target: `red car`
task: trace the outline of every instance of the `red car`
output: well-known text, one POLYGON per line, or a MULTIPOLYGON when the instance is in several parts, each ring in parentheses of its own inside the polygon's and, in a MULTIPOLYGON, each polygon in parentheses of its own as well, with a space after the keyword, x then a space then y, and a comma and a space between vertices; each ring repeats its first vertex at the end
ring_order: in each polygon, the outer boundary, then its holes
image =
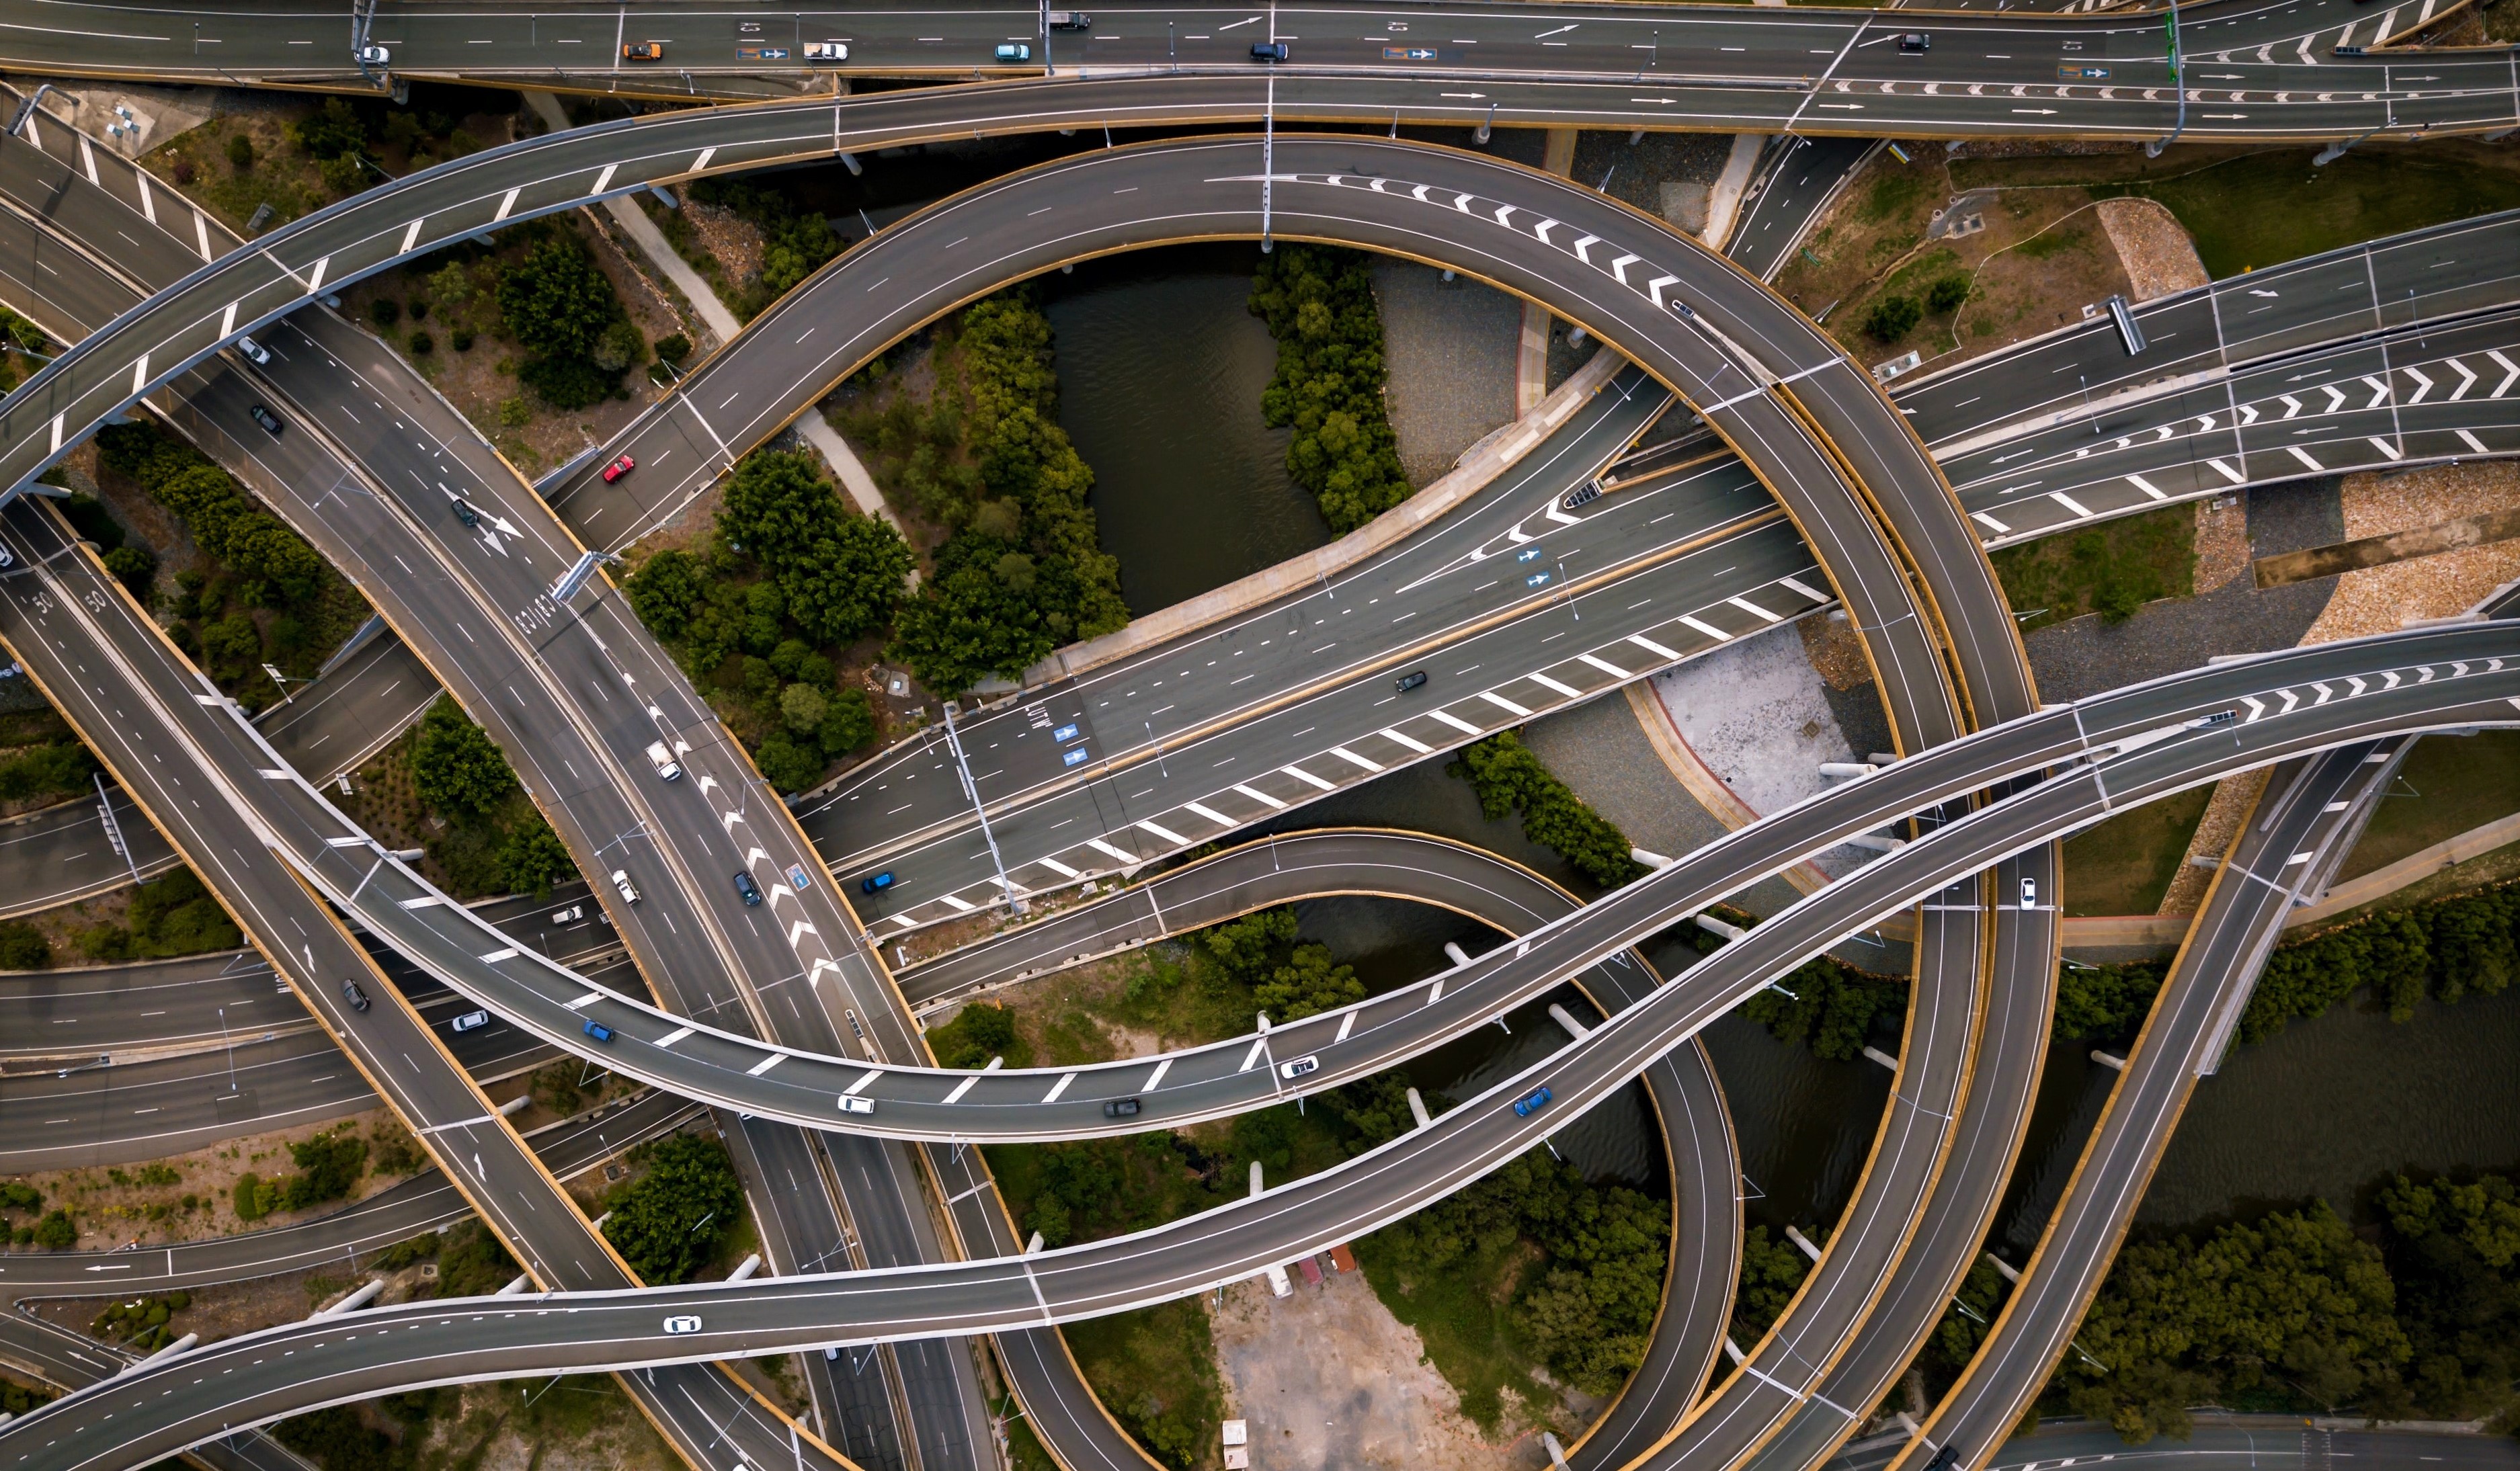
POLYGON ((635 461, 631 455, 626 453, 607 466, 602 472, 602 478, 608 483, 613 483, 635 468, 635 461))

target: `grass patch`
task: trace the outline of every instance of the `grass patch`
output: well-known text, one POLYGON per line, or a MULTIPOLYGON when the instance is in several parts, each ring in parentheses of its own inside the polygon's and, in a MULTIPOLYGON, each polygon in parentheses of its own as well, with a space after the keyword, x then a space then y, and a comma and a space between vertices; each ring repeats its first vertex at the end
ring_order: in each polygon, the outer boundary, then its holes
POLYGON ((2112 623, 2129 619, 2145 602, 2193 593, 2193 509, 2174 505, 2139 515, 2109 520, 2069 537, 2052 537, 1999 551, 1992 557, 2012 609, 2031 615, 2021 623, 2025 632, 2095 611, 2112 623))
POLYGON ((1508 1394, 1526 1405, 1544 1405, 1554 1400, 1530 1375, 1533 1355, 1514 1336, 1509 1311, 1512 1292, 1537 1256, 1517 1238, 1482 1245, 1469 1270, 1414 1277, 1403 1273, 1398 1258, 1379 1234, 1358 1241, 1353 1248, 1371 1286, 1398 1320, 1420 1333, 1429 1362, 1460 1392, 1462 1413, 1487 1432, 1503 1423, 1508 1394))
POLYGON ((2214 789, 2208 784, 2125 812, 2065 842, 2062 881, 2066 913, 2072 916, 2148 914, 2156 913, 2182 862, 2214 789))
POLYGON ((1062 1329, 1089 1384, 1123 1426, 1163 1464, 1184 1469, 1197 1464, 1220 1431, 1225 1402, 1204 1298, 1194 1298, 1070 1324, 1062 1329))
POLYGON ((2340 876, 2350 878, 2380 869, 2451 837, 2520 811, 2520 731, 2486 731, 2472 736, 2436 736, 2423 738, 2401 769, 2401 778, 2379 803, 2366 831, 2346 862, 2340 876))
POLYGON ((2504 151, 2464 140, 2442 140, 2421 145, 2365 144, 2322 169, 2310 165, 2311 150, 2174 153, 2155 162, 2129 154, 2043 159, 1974 160, 1954 164, 1953 177, 1962 187, 2082 186, 2095 199, 2134 195, 2166 203, 2194 239, 2204 267, 2217 279, 2407 230, 2520 206, 2520 161, 2504 151))

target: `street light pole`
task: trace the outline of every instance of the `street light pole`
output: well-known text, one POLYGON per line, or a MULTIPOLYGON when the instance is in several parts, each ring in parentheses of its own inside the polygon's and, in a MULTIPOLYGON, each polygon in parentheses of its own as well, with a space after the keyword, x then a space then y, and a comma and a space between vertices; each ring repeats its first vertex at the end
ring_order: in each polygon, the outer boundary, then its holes
POLYGON ((2169 35, 2168 60, 2177 102, 2176 123, 2172 135, 2146 146, 2146 156, 2156 157, 2183 133, 2186 101, 2183 80, 2180 43, 2178 7, 2177 0, 2170 0, 2167 21, 2169 35))
POLYGON ((949 749, 955 760, 966 796, 971 801, 994 865, 1004 900, 1019 914, 1023 908, 1009 878, 973 779, 970 774, 955 724, 956 703, 948 700, 943 708, 949 749))

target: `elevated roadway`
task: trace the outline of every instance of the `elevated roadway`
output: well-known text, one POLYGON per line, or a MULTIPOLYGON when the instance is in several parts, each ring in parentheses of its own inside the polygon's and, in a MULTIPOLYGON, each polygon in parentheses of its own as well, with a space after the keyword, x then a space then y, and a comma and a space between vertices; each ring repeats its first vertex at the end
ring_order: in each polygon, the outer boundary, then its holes
POLYGON ((1894 37, 1922 23, 1914 12, 1624 5, 1379 6, 1361 12, 1312 4, 1242 10, 1136 4, 1098 8, 1091 32, 1046 32, 1042 13, 991 5, 762 14, 732 5, 544 6, 525 13, 491 6, 409 4, 381 7, 366 34, 393 56, 386 69, 365 73, 350 60, 351 17, 323 5, 247 6, 224 0, 176 12, 99 3, 50 3, 6 35, 4 55, 13 69, 215 83, 258 82, 378 90, 401 75, 533 84, 676 100, 827 92, 835 74, 955 77, 1077 71, 1248 72, 1252 37, 1285 41, 1295 69, 1347 86, 1357 111, 1422 120, 1912 136, 2060 136, 2285 138, 2489 128, 2516 120, 2506 58, 2456 51, 2423 57, 2422 80, 2391 74, 2385 55, 2336 57, 2339 43, 2373 44, 2430 17, 2433 0, 2403 0, 2375 13, 2336 0, 2282 6, 2248 0, 2182 8, 2183 109, 2160 14, 1933 13, 1934 48, 1903 55, 1894 37), (836 38, 851 47, 845 67, 807 66, 802 45, 836 38), (661 63, 624 64, 619 46, 644 39, 664 44, 661 63), (1028 62, 997 64, 997 45, 1030 46, 1028 62))
MULTIPOLYGON (((510 1303, 382 1310, 345 1322, 286 1327, 224 1342, 119 1380, 109 1393, 70 1398, 0 1429, 0 1457, 34 1467, 126 1464, 242 1421, 451 1376, 472 1378, 744 1353, 850 1338, 964 1331, 1081 1315, 1194 1291, 1372 1226, 1534 1144, 1557 1119, 1515 1116, 1508 1105, 1544 1076, 1569 1113, 1598 1098, 1756 986, 1872 917, 2053 834, 2102 820, 2113 810, 2271 760, 2411 730, 2506 722, 2520 697, 2520 652, 2509 630, 2488 624, 2365 640, 2192 672, 2013 722, 1950 747, 2027 743, 2043 765, 2071 765, 2056 779, 1944 826, 1781 914, 1559 1053, 1408 1137, 1333 1171, 1155 1232, 1007 1262, 510 1303), (701 1332, 676 1337, 648 1325, 686 1307, 705 1316, 701 1332), (2150 725, 2243 707, 2249 712, 2228 723, 2150 725), (321 1349, 324 1368, 313 1374, 286 1360, 321 1349), (1433 1172, 1394 1190, 1412 1165, 1433 1172)), ((1669 923, 1711 898, 1677 881, 1686 864, 1666 869, 1499 953, 1502 963, 1563 973, 1617 953, 1631 907, 1669 905, 1640 932, 1669 923)), ((1756 825, 1779 827, 1846 796, 1836 791, 1756 825)), ((1846 790, 1896 786, 1903 768, 1940 764, 1934 751, 1846 790)))

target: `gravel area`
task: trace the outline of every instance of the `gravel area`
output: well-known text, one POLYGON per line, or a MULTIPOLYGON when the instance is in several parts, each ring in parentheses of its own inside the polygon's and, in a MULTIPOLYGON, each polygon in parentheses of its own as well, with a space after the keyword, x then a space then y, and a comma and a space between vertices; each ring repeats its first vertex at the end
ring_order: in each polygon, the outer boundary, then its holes
MULTIPOLYGON (((2446 616, 2471 606, 2494 588, 2520 575, 2520 541, 2504 541, 2346 573, 2335 581, 2335 594, 2304 642, 2321 642, 2394 630, 2406 619, 2446 616)), ((2429 526, 2520 504, 2520 468, 2506 462, 2491 461, 2462 465, 2430 467, 2397 474, 2347 475, 2342 490, 2344 539, 2356 539, 2429 526)))
POLYGON ((1462 276, 1447 282, 1439 270, 1412 262, 1377 256, 1372 266, 1375 292, 1383 324, 1389 379, 1386 407, 1399 446, 1402 463, 1413 489, 1420 489, 1450 469, 1459 456, 1481 437, 1514 419, 1515 356, 1523 308, 1517 298, 1462 276))
POLYGON ((1426 1360, 1421 1336, 1393 1317, 1359 1272, 1332 1272, 1316 1288, 1290 1268, 1293 1295, 1275 1299, 1263 1282, 1243 1281, 1228 1287, 1210 1313, 1216 1359, 1238 1416, 1247 1420, 1254 1468, 1391 1468, 1436 1465, 1473 1471, 1530 1471, 1550 1464, 1535 1433, 1525 1430, 1502 1444, 1489 1443, 1460 1410, 1459 1395, 1426 1360))
MULTIPOLYGON (((1843 780, 1821 775, 1821 763, 1855 761, 1859 756, 1831 707, 1828 688, 1807 656, 1804 642, 1792 628, 1778 626, 1759 635, 1738 640, 1653 679, 1654 688, 1685 740, 1751 812, 1776 812, 1843 780)), ((1818 860, 1822 871, 1840 875, 1861 861, 1858 850, 1833 850, 1818 860)))
POLYGON ((2139 302, 2210 283, 2192 241, 2165 204, 2156 201, 2127 198, 2104 201, 2096 207, 2103 226, 2126 270, 2133 289, 2132 298, 2139 302))
POLYGON ((1697 185, 1693 196, 1698 213, 1695 222, 1682 228, 1702 228, 1707 193, 1722 173, 1732 143, 1730 135, 1652 132, 1632 144, 1626 132, 1585 132, 1579 136, 1571 177, 1586 186, 1600 189, 1607 177, 1607 193, 1646 213, 1671 220, 1666 207, 1690 197, 1690 191, 1670 186, 1697 185))
MULTIPOLYGON (((2246 818, 2264 789, 2272 769, 2261 769, 2226 779, 2217 784, 2182 858, 2210 857, 2219 861, 2228 851, 2246 818)), ((2156 914, 2193 914, 2202 905, 2213 871, 2184 860, 2168 886, 2156 914)))
MULTIPOLYGON (((2110 627, 2093 614, 2036 631, 2025 640, 2043 701, 2064 702, 2203 664, 2211 655, 2260 651, 2296 646, 2313 627, 2336 591, 2334 578, 2259 591, 2245 578, 2233 578, 2198 596, 2150 603, 2126 622, 2110 627)), ((2251 491, 2245 505, 2220 515, 2242 514, 2253 555, 2263 556, 2344 539, 2337 479, 2323 476, 2251 491)))

